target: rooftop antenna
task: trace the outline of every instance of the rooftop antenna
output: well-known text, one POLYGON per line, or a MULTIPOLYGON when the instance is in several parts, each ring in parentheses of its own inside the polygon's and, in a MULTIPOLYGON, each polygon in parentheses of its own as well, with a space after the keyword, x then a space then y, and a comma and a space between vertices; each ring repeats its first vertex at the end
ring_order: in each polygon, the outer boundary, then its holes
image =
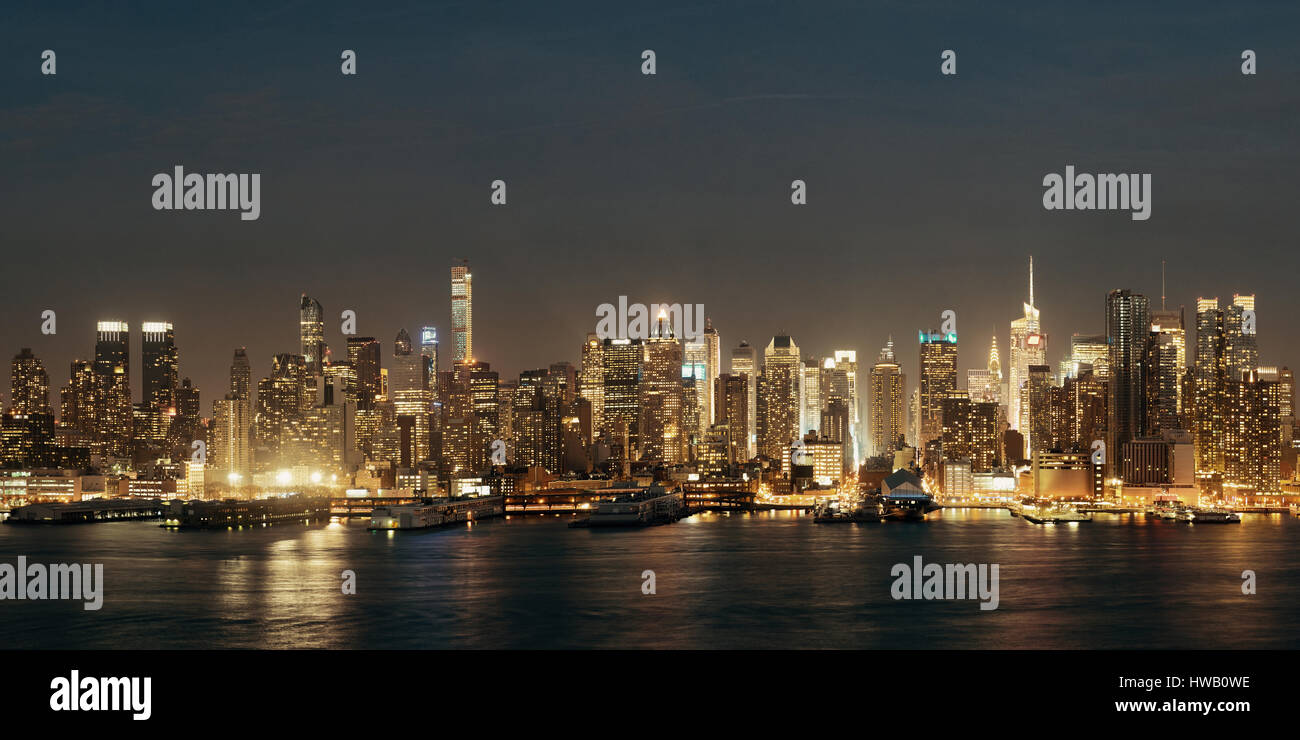
POLYGON ((1165 260, 1162 260, 1162 298, 1161 311, 1165 310, 1166 306, 1166 298, 1165 291, 1166 293, 1165 274, 1165 260))
POLYGON ((1033 258, 1030 254, 1029 269, 1029 304, 1032 308, 1034 306, 1033 285, 1033 258))

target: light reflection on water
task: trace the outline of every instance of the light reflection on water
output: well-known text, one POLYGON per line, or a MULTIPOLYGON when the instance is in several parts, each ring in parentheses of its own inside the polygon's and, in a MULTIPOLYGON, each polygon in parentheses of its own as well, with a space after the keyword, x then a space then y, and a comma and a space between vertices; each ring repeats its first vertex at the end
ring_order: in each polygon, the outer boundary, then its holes
POLYGON ((1101 515, 1083 524, 1035 526, 997 510, 960 509, 938 512, 924 523, 815 524, 807 514, 702 514, 669 526, 613 531, 567 528, 565 519, 515 517, 451 529, 371 534, 362 520, 212 532, 165 530, 147 521, 63 527, 0 526, 0 559, 13 564, 19 554, 34 562, 103 562, 107 582, 103 610, 85 612, 77 602, 0 602, 0 631, 8 648, 559 648, 803 648, 1300 648, 1300 520, 1283 515, 1246 515, 1240 525, 1191 525, 1130 515, 1101 515), (996 611, 980 611, 977 601, 893 601, 890 567, 919 555, 928 563, 997 563, 1000 567, 1000 605, 996 611), (1241 594, 1241 573, 1256 570, 1258 594, 1241 594), (341 572, 356 571, 357 595, 341 594, 341 572), (655 570, 657 594, 641 594, 641 572, 655 570))

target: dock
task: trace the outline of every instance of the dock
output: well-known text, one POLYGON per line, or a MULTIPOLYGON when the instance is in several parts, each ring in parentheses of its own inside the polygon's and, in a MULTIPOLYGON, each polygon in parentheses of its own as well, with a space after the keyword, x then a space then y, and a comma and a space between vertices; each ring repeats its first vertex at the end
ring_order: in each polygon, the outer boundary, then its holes
POLYGON ((3 520, 5 524, 83 524, 104 522, 154 519, 161 516, 167 503, 157 499, 94 499, 83 501, 64 503, 35 503, 13 508, 3 520))
POLYGON ((176 500, 168 502, 164 512, 164 521, 160 526, 172 529, 226 529, 264 526, 281 523, 308 523, 330 519, 331 512, 328 498, 291 497, 249 500, 192 501, 176 500))
POLYGON ((421 503, 378 507, 374 507, 368 529, 375 531, 429 529, 501 517, 506 513, 503 496, 487 496, 463 499, 427 499, 421 503))
POLYGON ((669 491, 658 485, 653 485, 648 488, 629 491, 624 490, 622 495, 615 499, 598 503, 588 518, 571 522, 570 527, 632 527, 649 526, 674 522, 690 514, 681 491, 669 491))

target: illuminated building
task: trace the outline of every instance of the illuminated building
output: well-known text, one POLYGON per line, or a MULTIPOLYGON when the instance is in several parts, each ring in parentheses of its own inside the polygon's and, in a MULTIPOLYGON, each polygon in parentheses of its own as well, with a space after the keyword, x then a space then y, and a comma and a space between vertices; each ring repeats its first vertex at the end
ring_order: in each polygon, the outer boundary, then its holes
POLYGON ((129 378, 129 327, 126 322, 116 321, 101 321, 97 323, 95 357, 95 369, 102 375, 112 375, 115 368, 120 367, 125 375, 129 378))
POLYGON ((1157 330, 1158 324, 1153 324, 1146 346, 1145 377, 1146 435, 1157 436, 1165 429, 1177 429, 1182 427, 1180 410, 1183 368, 1179 361, 1181 352, 1175 335, 1171 332, 1157 330))
MULTIPOLYGON (((692 396, 698 409, 704 412, 695 414, 694 427, 691 432, 702 437, 711 423, 713 402, 709 363, 709 344, 704 336, 683 343, 683 364, 681 370, 681 377, 690 383, 692 396)), ((687 427, 691 428, 688 420, 687 427)))
POLYGON ((1155 385, 1149 387, 1156 393, 1155 402, 1148 405, 1153 409, 1149 414, 1156 417, 1162 428, 1172 428, 1171 423, 1181 426, 1181 416, 1185 411, 1185 402, 1183 398, 1183 378, 1187 367, 1186 334, 1183 308, 1165 310, 1163 296, 1161 309, 1151 311, 1151 336, 1147 351, 1155 353, 1148 361, 1148 366, 1154 368, 1158 365, 1160 369, 1155 373, 1159 378, 1155 385))
POLYGON ((700 475, 707 477, 721 477, 728 474, 735 461, 733 456, 736 446, 733 442, 731 430, 724 424, 716 424, 711 426, 702 439, 698 449, 696 464, 700 475))
POLYGON ((1035 496, 1050 498, 1077 499, 1099 499, 1104 493, 1103 466, 1094 466, 1091 461, 1091 453, 1086 451, 1039 451, 1033 454, 1032 475, 1035 496))
POLYGON ((1225 375, 1229 380, 1234 380, 1255 369, 1258 364, 1257 332, 1253 321, 1246 320, 1246 312, 1255 313, 1255 296, 1235 294, 1231 305, 1226 308, 1224 314, 1224 351, 1225 375))
POLYGON ((1051 449, 1054 445, 1052 437, 1051 378, 1051 367, 1045 364, 1027 366, 1028 373, 1025 386, 1028 405, 1029 426, 1021 429, 1022 433, 1028 432, 1026 442, 1031 455, 1034 451, 1051 449))
POLYGON ((9 413, 25 415, 42 414, 51 414, 48 375, 41 361, 32 353, 30 348, 23 348, 11 361, 11 393, 9 413))
POLYGON ((488 362, 475 362, 470 365, 469 386, 471 410, 478 422, 478 429, 484 445, 490 445, 492 441, 502 437, 500 422, 499 374, 491 369, 488 362))
POLYGON ((638 402, 645 351, 641 340, 623 339, 604 339, 602 354, 603 383, 603 425, 600 432, 610 442, 612 455, 617 459, 629 460, 636 456, 632 453, 639 445, 638 428, 640 423, 638 402))
POLYGON ((250 475, 252 469, 248 430, 251 424, 249 404, 247 400, 228 392, 223 399, 213 400, 213 433, 209 460, 214 471, 219 471, 218 481, 224 481, 235 487, 251 482, 250 475))
POLYGON ((788 461, 793 459, 795 466, 807 465, 811 467, 813 480, 821 486, 831 486, 839 483, 843 479, 844 465, 844 446, 842 442, 830 439, 814 434, 808 434, 800 440, 790 444, 782 457, 788 461))
POLYGON ((347 340, 348 362, 352 366, 356 379, 356 399, 359 409, 372 409, 376 398, 382 394, 380 343, 373 337, 365 337, 349 336, 347 340))
POLYGON ((1217 298, 1197 298, 1197 350, 1194 367, 1195 383, 1195 394, 1193 406, 1193 427, 1196 450, 1196 465, 1198 474, 1206 477, 1224 473, 1225 383, 1227 379, 1225 352, 1225 317, 1217 298))
POLYGON ((472 326, 472 276, 469 270, 468 260, 463 260, 461 264, 451 267, 451 304, 453 347, 453 363, 459 363, 473 358, 472 326))
POLYGON ((1071 338, 1070 372, 1067 377, 1077 377, 1084 367, 1088 366, 1097 377, 1104 379, 1109 377, 1109 346, 1106 335, 1086 335, 1075 333, 1071 338))
POLYGON ((639 447, 642 459, 663 461, 667 465, 679 464, 685 460, 684 440, 682 417, 683 404, 681 383, 682 347, 673 334, 671 325, 665 322, 666 312, 661 310, 655 334, 644 342, 645 355, 639 395, 640 414, 639 447))
POLYGON ((400 329, 394 341, 394 352, 389 370, 389 399, 394 405, 398 417, 406 416, 411 418, 410 447, 402 459, 409 460, 402 467, 410 467, 427 458, 430 453, 430 437, 429 414, 432 399, 428 387, 424 358, 414 352, 409 335, 405 329, 400 329))
POLYGON ((748 379, 748 407, 747 414, 750 424, 748 431, 749 437, 746 442, 747 450, 746 457, 752 459, 757 453, 757 427, 759 418, 757 412, 757 392, 759 373, 759 368, 756 349, 747 342, 743 340, 739 345, 731 350, 730 370, 732 375, 745 375, 748 379))
POLYGON ((840 443, 843 449, 841 458, 847 466, 853 467, 853 451, 849 408, 845 400, 836 396, 826 404, 820 415, 819 429, 823 438, 840 443))
POLYGON ((129 379, 126 368, 119 365, 113 367, 110 374, 101 378, 104 388, 103 395, 104 411, 100 417, 103 425, 104 453, 111 458, 127 458, 131 455, 133 431, 133 409, 129 379))
POLYGON ((823 405, 821 381, 822 369, 820 364, 816 359, 808 358, 801 365, 799 377, 799 401, 800 415, 799 430, 801 434, 815 433, 820 429, 821 413, 823 405))
POLYGON ((593 428, 598 432, 604 428, 604 342, 594 333, 588 333, 582 349, 579 374, 579 394, 591 404, 593 428))
POLYGON ((708 406, 701 404, 701 417, 706 420, 702 425, 702 429, 707 429, 708 421, 716 416, 717 410, 717 400, 712 394, 717 380, 721 373, 720 338, 718 333, 712 326, 711 319, 706 318, 703 336, 706 347, 706 377, 707 381, 704 387, 708 396, 708 406))
POLYGON ((1027 436, 1029 431, 1029 422, 1026 385, 1029 365, 1046 365, 1047 336, 1042 333, 1040 312, 1034 302, 1033 277, 1033 260, 1031 255, 1029 266, 1029 301, 1023 304, 1023 317, 1012 321, 1010 331, 1007 404, 1008 408, 1008 419, 1012 428, 1020 431, 1027 436))
POLYGON ((258 447, 266 452, 254 459, 259 467, 272 467, 277 464, 281 443, 294 434, 303 414, 312 404, 313 394, 310 389, 305 360, 302 355, 281 353, 274 356, 271 374, 258 383, 257 409, 254 419, 255 435, 258 447))
POLYGON ((251 367, 244 347, 235 348, 230 371, 230 383, 229 392, 237 398, 251 402, 251 367))
POLYGON ((957 388, 957 336, 951 333, 946 335, 935 331, 928 332, 922 331, 919 335, 920 350, 919 413, 919 427, 918 448, 923 449, 933 440, 941 438, 943 430, 942 409, 943 400, 953 395, 957 388))
POLYGON ((175 392, 179 378, 179 368, 178 353, 175 341, 173 325, 168 322, 143 322, 141 343, 143 392, 142 399, 147 408, 165 414, 175 406, 175 392))
POLYGON ((309 377, 321 376, 326 352, 322 304, 303 293, 300 300, 299 316, 300 350, 309 377))
POLYGON ((167 428, 168 449, 173 457, 178 458, 191 454, 193 441, 204 439, 204 430, 202 426, 200 394, 199 389, 193 386, 190 379, 187 377, 182 379, 175 392, 174 412, 169 408, 170 421, 167 428))
POLYGON ((728 459, 731 463, 747 461, 749 457, 747 440, 751 436, 749 432, 750 424, 748 400, 750 396, 750 377, 744 374, 725 373, 720 375, 715 383, 716 413, 713 425, 725 427, 729 446, 728 459))
POLYGON ((787 454, 791 443, 801 438, 799 431, 800 420, 799 391, 801 364, 798 347, 789 335, 774 336, 765 349, 759 403, 761 407, 760 421, 762 428, 761 453, 769 458, 774 469, 788 471, 789 465, 787 454))
POLYGON ((848 409, 851 457, 845 459, 851 459, 855 467, 859 463, 864 453, 864 436, 862 428, 861 407, 857 378, 858 373, 857 350, 834 350, 831 357, 825 363, 824 370, 829 370, 830 390, 823 393, 824 404, 831 399, 838 398, 844 401, 848 409))
POLYGON ((545 398, 543 394, 543 384, 549 371, 542 369, 521 372, 517 388, 514 393, 512 414, 514 427, 514 453, 510 460, 515 465, 526 467, 544 467, 544 450, 548 446, 545 440, 547 430, 545 398))
POLYGON ((437 391, 438 365, 439 361, 438 354, 439 345, 436 327, 426 326, 420 330, 420 353, 422 360, 426 388, 433 397, 437 391))
POLYGON ((1268 494, 1280 494, 1282 443, 1281 418, 1282 390, 1278 381, 1265 379, 1257 369, 1251 369, 1225 384, 1226 413, 1224 441, 1225 463, 1224 487, 1241 493, 1268 494))
POLYGON ((133 431, 133 410, 129 368, 129 325, 124 321, 99 321, 97 325, 94 368, 101 388, 95 399, 101 403, 101 408, 96 414, 103 453, 112 458, 125 458, 131 455, 133 431))
POLYGON ((990 472, 1001 460, 1000 450, 1002 443, 998 428, 998 405, 990 402, 974 402, 967 397, 953 396, 942 399, 942 425, 943 456, 945 460, 965 460, 971 472, 990 472))
POLYGON ((1109 362, 1110 366, 1107 433, 1108 465, 1114 474, 1122 469, 1122 454, 1123 444, 1141 435, 1146 427, 1145 387, 1143 362, 1150 320, 1148 301, 1145 296, 1124 289, 1109 291, 1106 302, 1106 327, 1110 349, 1109 362))
POLYGON ((99 375, 95 372, 93 363, 83 360, 76 360, 71 363, 69 384, 60 390, 60 426, 72 430, 91 447, 97 451, 102 448, 102 426, 100 422, 100 415, 103 411, 103 403, 101 398, 104 388, 99 375))
POLYGON ((872 456, 889 454, 899 446, 900 438, 905 437, 904 414, 905 377, 901 372, 901 368, 894 355, 893 343, 891 337, 870 372, 868 407, 868 420, 872 456))

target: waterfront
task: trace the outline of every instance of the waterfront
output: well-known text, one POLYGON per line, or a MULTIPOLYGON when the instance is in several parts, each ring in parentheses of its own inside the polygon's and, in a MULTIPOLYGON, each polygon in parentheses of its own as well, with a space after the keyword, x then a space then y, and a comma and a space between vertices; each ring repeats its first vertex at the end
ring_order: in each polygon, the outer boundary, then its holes
POLYGON ((569 529, 565 518, 512 518, 441 530, 369 533, 364 519, 317 525, 288 524, 233 531, 169 531, 147 521, 68 526, 0 526, 0 560, 104 563, 104 608, 85 612, 78 601, 0 601, 0 630, 8 648, 1101 648, 1300 648, 1300 519, 1283 515, 1246 515, 1239 526, 1198 526, 1128 515, 1101 515, 1081 525, 1032 526, 996 509, 937 511, 927 522, 818 526, 809 514, 700 514, 667 526, 615 531, 569 529), (893 601, 890 567, 921 555, 927 562, 1000 564, 1000 606, 983 612, 975 601, 893 601), (1258 594, 1241 594, 1241 571, 1255 570, 1258 594), (356 572, 357 594, 342 595, 340 573, 356 572), (655 570, 657 594, 641 594, 641 573, 655 570))

